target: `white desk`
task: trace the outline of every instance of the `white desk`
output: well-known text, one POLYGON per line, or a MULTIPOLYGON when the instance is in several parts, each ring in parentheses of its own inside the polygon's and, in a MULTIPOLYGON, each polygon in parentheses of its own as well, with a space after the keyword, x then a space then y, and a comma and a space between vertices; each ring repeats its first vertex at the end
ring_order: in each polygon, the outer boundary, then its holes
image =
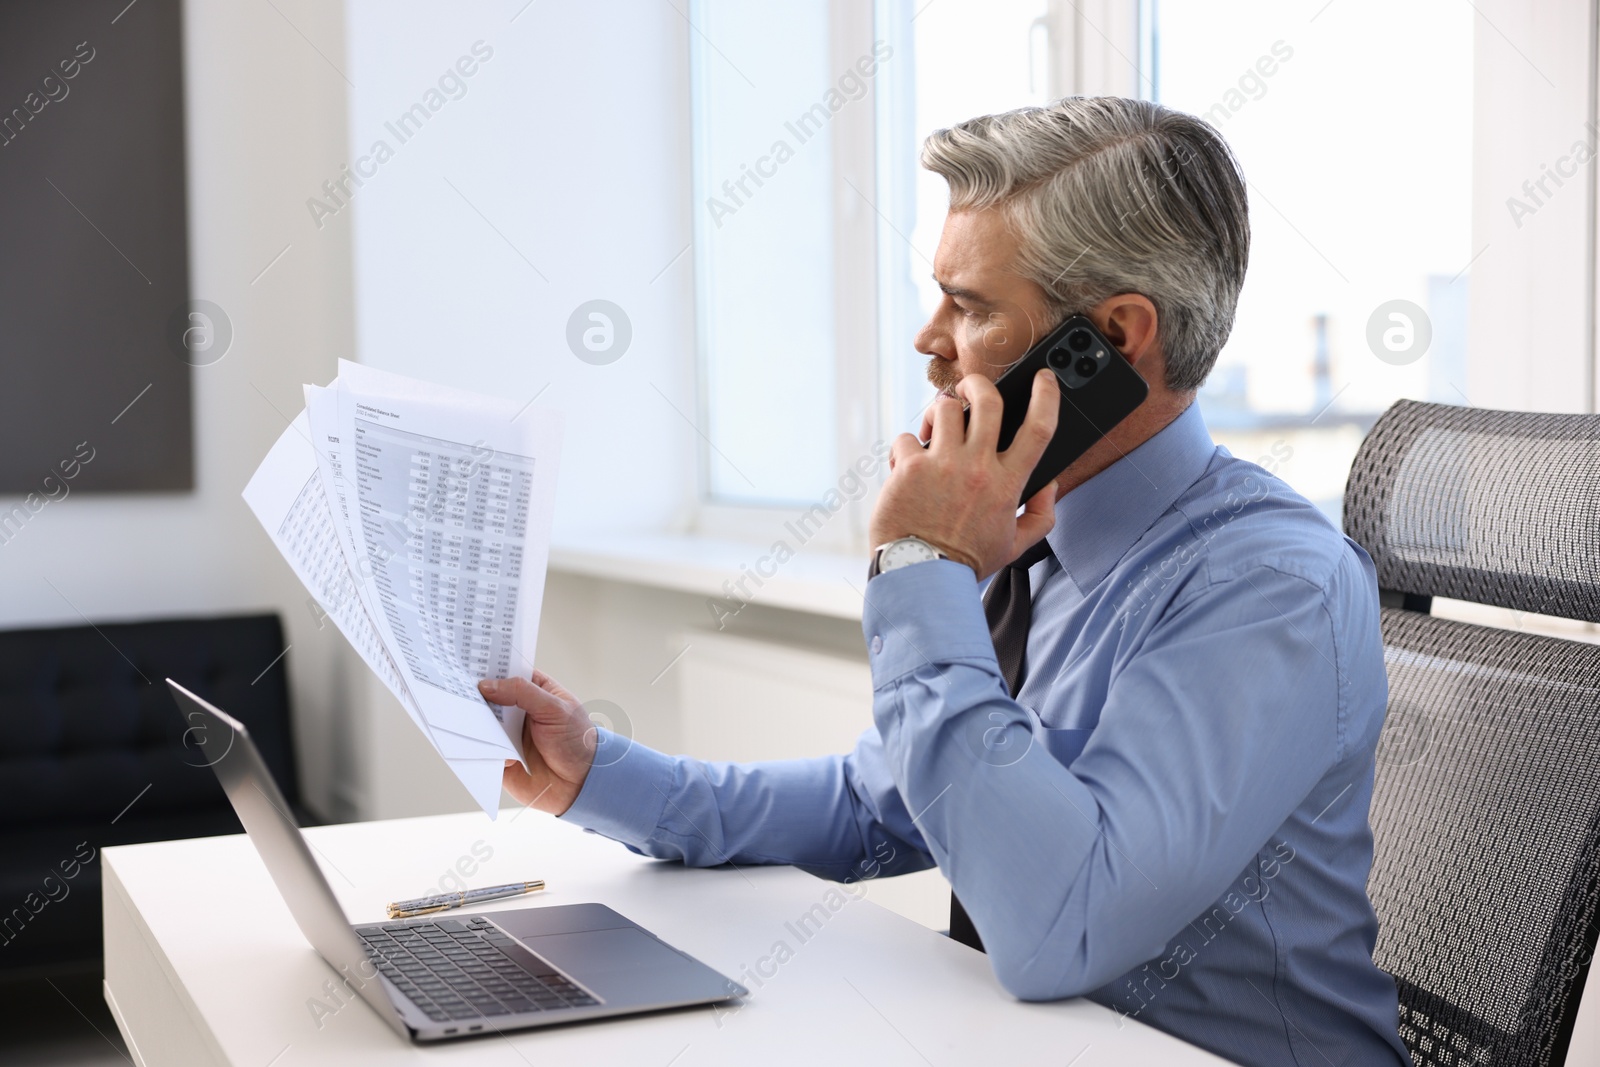
POLYGON ((240 1067, 298 1067, 313 1064, 635 1065, 791 1063, 893 1065, 1018 1063, 1181 1067, 1225 1062, 1084 1000, 1038 1005, 1015 1002, 995 981, 983 956, 870 902, 839 896, 821 929, 803 942, 788 926, 838 888, 790 868, 693 869, 643 859, 604 839, 541 815, 507 810, 496 823, 470 814, 316 828, 306 834, 351 921, 382 921, 386 901, 429 891, 458 860, 493 850, 469 883, 482 885, 543 876, 550 890, 485 909, 599 900, 752 989, 742 1008, 695 1009, 419 1047, 402 1042, 361 1002, 351 1002, 318 1023, 308 1002, 335 976, 302 938, 246 837, 236 836, 109 848, 104 851, 105 996, 140 1067, 228 1064, 240 1067), (772 956, 779 941, 793 953, 782 963, 772 956))

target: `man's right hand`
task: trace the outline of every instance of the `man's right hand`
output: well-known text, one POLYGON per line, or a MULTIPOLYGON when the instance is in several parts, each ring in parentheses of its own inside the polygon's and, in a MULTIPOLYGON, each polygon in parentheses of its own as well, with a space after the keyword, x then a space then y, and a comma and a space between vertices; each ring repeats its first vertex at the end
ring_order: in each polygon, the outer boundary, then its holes
POLYGON ((597 745, 597 730, 575 697, 549 676, 535 669, 530 680, 515 678, 481 681, 478 688, 486 699, 501 706, 518 706, 524 711, 523 744, 528 770, 515 760, 507 760, 503 777, 504 788, 520 802, 557 816, 566 812, 578 795, 592 765, 597 745))

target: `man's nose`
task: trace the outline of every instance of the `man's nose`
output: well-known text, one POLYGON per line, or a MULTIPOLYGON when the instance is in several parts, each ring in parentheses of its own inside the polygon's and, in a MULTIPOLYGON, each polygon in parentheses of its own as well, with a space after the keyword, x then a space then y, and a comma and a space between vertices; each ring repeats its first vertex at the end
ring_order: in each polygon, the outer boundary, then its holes
POLYGON ((934 321, 930 320, 919 330, 914 339, 914 346, 917 351, 925 355, 936 356, 949 360, 955 359, 955 349, 947 334, 936 326, 934 321))

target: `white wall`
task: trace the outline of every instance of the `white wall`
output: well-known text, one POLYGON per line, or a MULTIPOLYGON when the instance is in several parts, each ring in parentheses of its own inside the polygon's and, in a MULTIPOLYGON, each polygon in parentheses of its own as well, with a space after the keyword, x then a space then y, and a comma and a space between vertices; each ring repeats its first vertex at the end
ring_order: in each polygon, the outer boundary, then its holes
POLYGON ((377 367, 523 400, 541 393, 538 405, 564 411, 568 423, 556 514, 557 539, 572 540, 594 531, 655 530, 683 523, 694 494, 698 438, 672 406, 694 413, 692 255, 690 251, 687 24, 672 5, 619 0, 561 3, 348 0, 351 160, 384 139, 395 152, 324 227, 327 234, 354 235, 358 358, 377 367), (632 342, 618 361, 599 367, 578 359, 566 344, 566 322, 580 303, 599 298, 621 305, 632 323, 632 342), (424 96, 479 40, 493 55, 404 144, 385 127, 424 96))
POLYGON ((330 815, 341 814, 332 783, 342 775, 331 712, 339 704, 346 653, 331 627, 319 633, 298 584, 238 495, 269 446, 300 406, 299 383, 331 376, 335 358, 351 350, 349 235, 308 231, 302 199, 344 158, 344 81, 300 34, 329 56, 341 56, 343 28, 339 6, 310 0, 276 0, 282 16, 271 5, 191 1, 185 4, 185 47, 191 294, 223 306, 235 329, 233 345, 221 362, 192 372, 197 490, 183 494, 74 494, 48 507, 0 550, 0 625, 9 627, 268 610, 279 610, 287 622, 300 761, 310 803, 330 815), (264 275, 256 277, 287 244, 290 250, 264 275))
POLYGON ((701 628, 686 629, 680 639, 681 659, 670 672, 682 705, 694 712, 684 717, 684 749, 703 759, 742 761, 821 756, 849 751, 863 731, 872 725, 872 688, 870 671, 857 636, 848 654, 701 628))

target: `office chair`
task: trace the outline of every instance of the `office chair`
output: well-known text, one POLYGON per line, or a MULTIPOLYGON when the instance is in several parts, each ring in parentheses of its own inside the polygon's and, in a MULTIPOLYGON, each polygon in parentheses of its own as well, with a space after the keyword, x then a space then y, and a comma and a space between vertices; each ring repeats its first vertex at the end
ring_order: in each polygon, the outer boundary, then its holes
POLYGON ((1451 621, 1430 615, 1434 596, 1589 622, 1600 622, 1600 416, 1519 413, 1400 401, 1381 416, 1354 459, 1344 498, 1345 530, 1376 563, 1389 689, 1388 715, 1379 747, 1371 818, 1376 850, 1368 887, 1380 924, 1374 958, 1399 984, 1401 1034, 1417 1066, 1481 1064, 1536 1067, 1564 1064, 1595 944, 1600 883, 1600 645, 1451 621))

